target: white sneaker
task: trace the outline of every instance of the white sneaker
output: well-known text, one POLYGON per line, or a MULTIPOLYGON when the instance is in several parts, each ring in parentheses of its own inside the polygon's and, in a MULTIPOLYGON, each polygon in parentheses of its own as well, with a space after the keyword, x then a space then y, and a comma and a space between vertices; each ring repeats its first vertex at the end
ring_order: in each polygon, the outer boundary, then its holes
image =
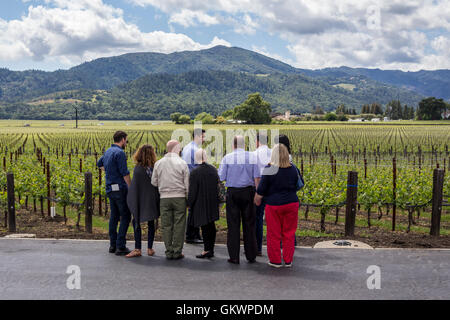
POLYGON ((279 263, 273 263, 269 261, 268 264, 270 266, 275 268, 279 268, 283 266, 282 265, 281 263, 277 264, 279 263))
POLYGON ((292 266, 292 262, 290 263, 286 263, 283 265, 287 268, 291 268, 292 266))

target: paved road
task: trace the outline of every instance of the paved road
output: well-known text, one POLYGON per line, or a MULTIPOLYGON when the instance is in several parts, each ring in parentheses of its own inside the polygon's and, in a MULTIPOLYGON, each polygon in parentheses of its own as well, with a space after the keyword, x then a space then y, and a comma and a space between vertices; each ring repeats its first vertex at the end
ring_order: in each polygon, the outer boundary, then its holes
POLYGON ((326 249, 296 248, 293 268, 274 269, 267 266, 267 257, 259 257, 256 264, 247 264, 243 256, 240 266, 228 264, 226 246, 216 246, 216 258, 209 261, 195 259, 194 255, 201 251, 201 246, 185 245, 185 260, 169 261, 164 258, 164 248, 162 243, 155 243, 157 255, 153 257, 144 256, 136 259, 128 259, 107 253, 108 243, 101 241, 0 239, 0 299, 259 299, 450 299, 450 250, 416 250, 394 249, 390 250, 326 249), (68 290, 66 284, 69 276, 66 272, 68 265, 78 265, 81 271, 81 290, 68 290), (381 289, 368 290, 367 285, 367 268, 372 265, 380 266, 381 273, 381 289))

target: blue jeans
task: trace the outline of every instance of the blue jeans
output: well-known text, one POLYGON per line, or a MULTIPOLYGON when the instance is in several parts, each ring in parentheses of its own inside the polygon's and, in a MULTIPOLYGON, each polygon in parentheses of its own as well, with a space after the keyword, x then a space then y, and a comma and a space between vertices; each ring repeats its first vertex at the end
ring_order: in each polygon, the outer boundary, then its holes
POLYGON ((264 199, 263 199, 261 204, 260 206, 256 206, 256 232, 257 246, 258 252, 262 252, 263 234, 263 223, 265 206, 264 199))
MULTIPOLYGON (((134 234, 135 244, 135 249, 139 249, 139 251, 142 247, 142 232, 140 224, 137 224, 135 219, 133 219, 134 234)), ((155 235, 155 222, 153 219, 152 221, 148 221, 148 249, 152 249, 155 235)))
POLYGON ((122 190, 118 191, 113 191, 107 194, 110 201, 110 212, 109 228, 110 246, 118 248, 126 248, 126 237, 131 218, 131 214, 127 205, 126 199, 127 197, 127 190, 122 190), (117 234, 117 227, 120 219, 120 224, 119 231, 117 234))

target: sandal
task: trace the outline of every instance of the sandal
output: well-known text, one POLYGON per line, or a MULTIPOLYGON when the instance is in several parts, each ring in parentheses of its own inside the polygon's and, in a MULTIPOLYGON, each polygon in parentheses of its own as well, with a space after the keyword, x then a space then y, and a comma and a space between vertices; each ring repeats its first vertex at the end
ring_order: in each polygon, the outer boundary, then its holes
POLYGON ((150 248, 149 248, 147 252, 148 254, 148 256, 153 256, 155 254, 155 250, 150 248))
POLYGON ((130 253, 125 256, 128 258, 139 257, 143 254, 141 254, 141 250, 137 249, 134 249, 134 250, 130 252, 130 253))

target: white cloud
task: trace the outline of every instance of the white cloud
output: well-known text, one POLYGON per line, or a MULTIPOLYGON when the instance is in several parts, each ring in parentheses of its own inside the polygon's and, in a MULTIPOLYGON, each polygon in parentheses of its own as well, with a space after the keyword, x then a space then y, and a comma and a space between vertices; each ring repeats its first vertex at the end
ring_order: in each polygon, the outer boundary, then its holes
POLYGON ((171 16, 168 23, 174 23, 179 24, 185 27, 194 26, 199 23, 207 26, 219 24, 219 20, 217 17, 211 16, 205 13, 197 11, 192 11, 188 9, 184 9, 179 12, 171 16))
POLYGON ((123 17, 123 11, 106 4, 101 0, 80 0, 76 1, 64 0, 45 0, 54 7, 41 6, 29 6, 27 15, 18 20, 7 21, 0 19, 0 61, 18 61, 29 58, 39 61, 56 58, 67 65, 72 65, 100 57, 116 55, 129 52, 146 51, 168 53, 176 51, 205 49, 220 44, 230 46, 228 42, 216 37, 208 44, 199 44, 184 34, 169 32, 155 31, 146 33, 141 31, 135 24, 127 23, 123 17))
POLYGON ((235 27, 234 30, 236 33, 243 34, 255 34, 257 28, 259 27, 258 23, 253 20, 250 15, 246 14, 245 14, 242 20, 235 23, 235 27))
MULTIPOLYGON (((296 58, 295 67, 316 68, 344 65, 358 67, 398 68, 406 70, 441 68, 450 68, 450 59, 448 59, 448 51, 436 49, 446 45, 437 37, 441 36, 448 39, 450 32, 450 6, 447 0, 344 0, 340 1, 330 0, 313 1, 305 0, 261 0, 257 1, 239 0, 190 0, 129 0, 140 6, 151 5, 172 16, 185 9, 199 13, 215 13, 228 17, 221 20, 223 24, 233 23, 235 33, 253 34, 258 30, 277 35, 289 43, 288 48, 296 58), (372 23, 378 23, 374 29, 372 23), (253 23, 256 18, 259 23, 253 23), (434 37, 428 35, 431 31, 434 37)), ((271 47, 269 51, 274 51, 271 47)))

